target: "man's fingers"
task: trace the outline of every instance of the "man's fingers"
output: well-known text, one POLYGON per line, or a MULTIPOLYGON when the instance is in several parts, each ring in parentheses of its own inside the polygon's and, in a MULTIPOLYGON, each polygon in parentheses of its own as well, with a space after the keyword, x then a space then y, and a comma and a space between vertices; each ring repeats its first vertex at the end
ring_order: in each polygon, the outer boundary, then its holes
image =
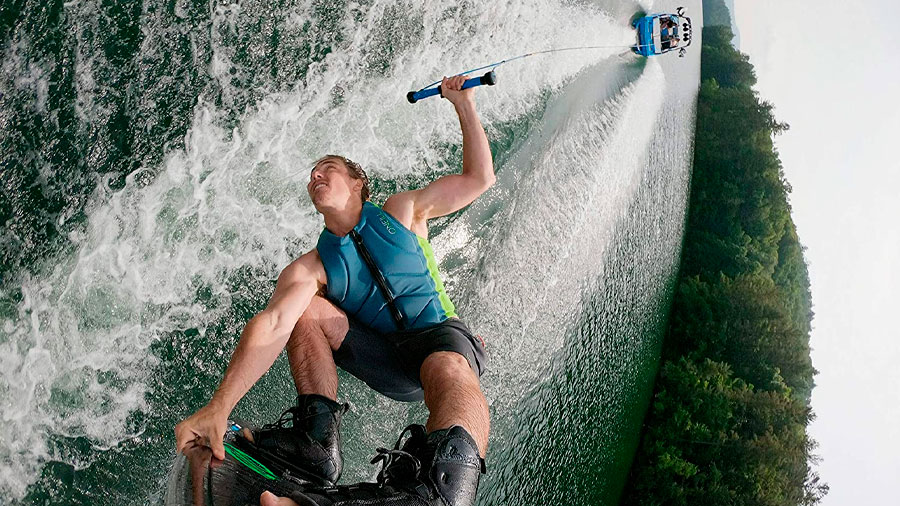
POLYGON ((209 448, 217 459, 224 460, 225 456, 225 450, 222 440, 226 430, 226 419, 210 404, 199 410, 190 417, 182 421, 175 426, 176 444, 176 450, 180 453, 199 447, 209 448))
POLYGON ((176 443, 176 452, 181 453, 189 442, 193 440, 195 436, 192 431, 186 429, 180 424, 175 427, 176 443))
POLYGON ((471 91, 464 91, 463 86, 468 77, 469 76, 462 74, 464 75, 457 75, 449 77, 444 76, 441 81, 442 96, 455 104, 459 99, 460 95, 456 93, 451 94, 451 96, 447 96, 442 92, 462 92, 463 97, 467 96, 471 97, 472 93, 471 91))
POLYGON ((447 77, 443 77, 441 84, 442 89, 445 89, 457 91, 461 90, 463 85, 467 78, 467 75, 456 75, 458 76, 447 77))
POLYGON ((213 440, 211 447, 212 452, 214 457, 219 460, 225 460, 225 450, 223 442, 221 438, 213 440))
POLYGON ((217 427, 213 426, 208 428, 201 437, 202 443, 203 444, 212 450, 213 455, 216 459, 223 460, 225 459, 225 451, 223 441, 222 442, 223 432, 219 431, 217 427))

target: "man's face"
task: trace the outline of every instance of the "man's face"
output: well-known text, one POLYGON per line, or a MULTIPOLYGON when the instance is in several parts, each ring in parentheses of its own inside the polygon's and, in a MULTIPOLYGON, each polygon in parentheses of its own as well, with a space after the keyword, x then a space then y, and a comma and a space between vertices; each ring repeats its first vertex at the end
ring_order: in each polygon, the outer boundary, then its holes
POLYGON ((346 166, 339 159, 327 158, 320 162, 312 169, 307 189, 313 203, 320 212, 326 208, 344 209, 352 199, 359 200, 359 192, 363 182, 352 178, 346 166))

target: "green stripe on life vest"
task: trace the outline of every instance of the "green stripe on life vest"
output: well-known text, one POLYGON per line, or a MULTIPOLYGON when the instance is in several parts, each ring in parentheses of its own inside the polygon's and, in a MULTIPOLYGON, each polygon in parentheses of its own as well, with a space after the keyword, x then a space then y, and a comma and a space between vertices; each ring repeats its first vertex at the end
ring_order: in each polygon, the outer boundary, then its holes
POLYGON ((417 235, 418 243, 425 256, 428 269, 435 286, 442 308, 448 318, 457 316, 454 305, 447 294, 439 273, 438 266, 431 246, 427 239, 417 235))

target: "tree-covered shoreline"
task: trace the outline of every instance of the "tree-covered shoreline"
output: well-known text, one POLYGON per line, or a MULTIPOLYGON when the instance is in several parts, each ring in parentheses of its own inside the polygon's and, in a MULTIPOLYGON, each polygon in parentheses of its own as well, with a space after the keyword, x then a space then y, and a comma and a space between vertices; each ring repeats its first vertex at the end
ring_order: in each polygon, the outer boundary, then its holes
MULTIPOLYGON (((810 360, 809 339, 812 311, 807 267, 790 212, 787 183, 772 138, 789 127, 774 118, 772 104, 760 100, 752 87, 757 81, 748 57, 731 46, 733 35, 729 26, 706 26, 703 30, 701 76, 690 201, 680 271, 654 392, 644 423, 642 436, 621 501, 628 505, 790 505, 818 503, 828 490, 813 469, 815 443, 805 430, 814 416, 809 403, 815 371, 810 360)), ((709 3, 719 12, 727 7, 718 0, 709 3)))

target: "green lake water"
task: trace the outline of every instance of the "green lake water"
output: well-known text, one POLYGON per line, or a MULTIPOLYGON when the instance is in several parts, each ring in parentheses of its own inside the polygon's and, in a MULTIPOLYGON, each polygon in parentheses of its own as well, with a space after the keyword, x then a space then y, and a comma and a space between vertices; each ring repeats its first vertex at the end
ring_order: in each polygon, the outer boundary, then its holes
MULTIPOLYGON (((689 177, 699 65, 699 39, 686 58, 639 59, 626 50, 635 37, 627 22, 641 6, 621 1, 475 3, 274 1, 212 2, 10 1, 0 8, 0 373, 0 504, 161 504, 174 452, 173 425, 209 400, 245 322, 265 305, 280 269, 312 246, 323 224, 304 193, 310 163, 326 152, 343 153, 365 166, 374 182, 374 201, 459 169, 461 136, 451 106, 436 98, 410 106, 404 94, 450 72, 541 49, 590 45, 610 48, 531 57, 501 67, 497 86, 477 90, 478 106, 492 146, 499 183, 469 208, 431 224, 431 241, 458 313, 486 340, 491 362, 482 383, 492 411, 492 436, 478 504, 614 504, 622 488, 648 402, 679 255, 689 177)), ((339 398, 353 406, 344 423, 346 469, 342 483, 372 479, 378 470, 367 463, 376 447, 391 444, 405 424, 424 421, 424 405, 390 402, 342 372, 339 398)), ((237 407, 235 415, 259 422, 272 420, 293 401, 293 388, 283 356, 237 407)), ((685 4, 699 25, 699 1, 685 4)), ((677 5, 657 1, 652 10, 673 10, 677 5)))

